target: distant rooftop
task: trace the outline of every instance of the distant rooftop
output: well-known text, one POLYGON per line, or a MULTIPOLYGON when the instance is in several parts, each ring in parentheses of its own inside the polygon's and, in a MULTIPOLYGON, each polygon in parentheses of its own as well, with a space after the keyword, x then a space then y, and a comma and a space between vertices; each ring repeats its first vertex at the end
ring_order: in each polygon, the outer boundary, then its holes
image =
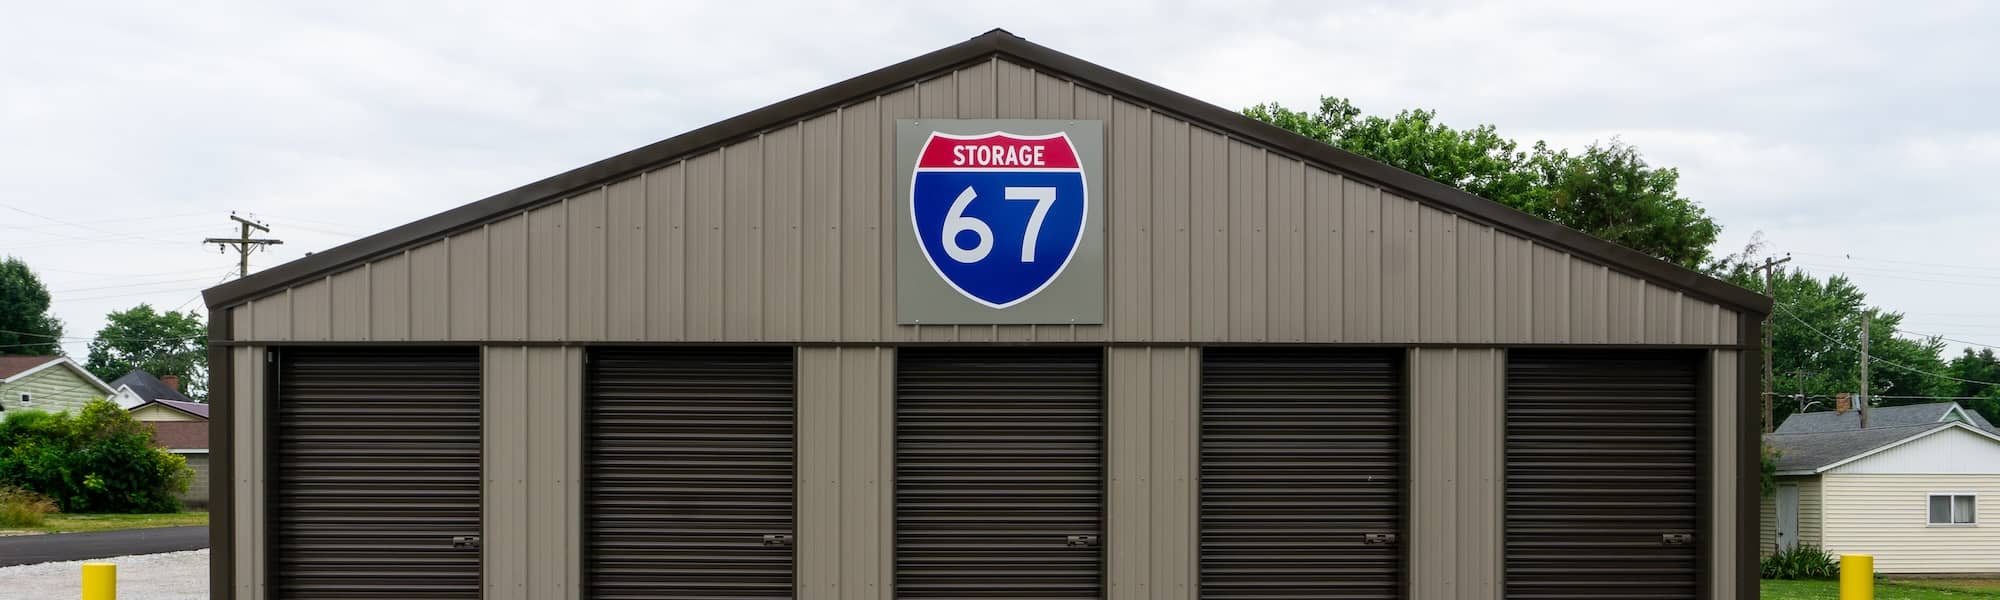
MULTIPOLYGON (((1868 429, 1933 424, 1943 422, 1947 414, 1955 409, 1962 411, 1968 423, 1980 429, 1995 432, 1994 426, 1976 411, 1964 410, 1954 402, 1935 403, 1885 407, 1870 407, 1868 429)), ((1849 410, 1844 412, 1826 411, 1794 414, 1786 419, 1773 433, 1784 434, 1820 433, 1861 430, 1859 410, 1849 410)))

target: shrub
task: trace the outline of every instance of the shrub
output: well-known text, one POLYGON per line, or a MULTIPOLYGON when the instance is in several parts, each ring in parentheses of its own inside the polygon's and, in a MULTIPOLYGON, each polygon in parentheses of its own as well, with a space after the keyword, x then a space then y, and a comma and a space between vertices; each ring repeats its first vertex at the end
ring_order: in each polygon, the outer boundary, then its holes
POLYGON ((1760 577, 1767 579, 1824 579, 1836 577, 1839 573, 1839 564, 1836 558, 1818 546, 1809 544, 1800 544, 1790 549, 1782 550, 1761 560, 1760 577))
POLYGON ((9 528, 38 527, 44 524, 46 515, 57 511, 55 503, 46 497, 23 489, 12 487, 0 487, 0 527, 9 528))
POLYGON ((155 447, 152 428, 106 400, 92 400, 75 417, 67 413, 52 414, 36 411, 9 411, 0 425, 0 483, 30 490, 52 499, 61 510, 69 512, 176 512, 181 506, 175 495, 185 491, 193 476, 184 458, 155 447))

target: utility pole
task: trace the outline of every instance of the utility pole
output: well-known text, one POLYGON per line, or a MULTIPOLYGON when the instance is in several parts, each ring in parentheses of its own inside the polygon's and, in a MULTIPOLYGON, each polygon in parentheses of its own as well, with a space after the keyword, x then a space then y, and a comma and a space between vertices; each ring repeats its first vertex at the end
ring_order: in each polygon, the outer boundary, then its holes
POLYGON ((207 238, 202 242, 217 244, 220 249, 234 245, 240 254, 239 277, 247 277, 251 253, 260 247, 283 244, 282 240, 263 238, 251 238, 251 229, 266 232, 270 231, 266 225, 237 216, 232 212, 230 218, 240 224, 241 232, 239 238, 207 238))
POLYGON ((1860 379, 1860 426, 1865 429, 1868 425, 1868 409, 1870 402, 1869 372, 1872 360, 1870 354, 1870 334, 1871 316, 1864 306, 1862 314, 1860 337, 1861 362, 1860 379))
MULTIPOLYGON (((1772 345, 1771 315, 1767 314, 1762 327, 1763 339, 1763 430, 1766 434, 1775 430, 1775 419, 1773 409, 1775 389, 1775 378, 1773 372, 1773 359, 1774 349, 1772 345)), ((1790 261, 1792 257, 1788 255, 1781 259, 1766 259, 1759 268, 1763 273, 1765 294, 1775 302, 1775 292, 1772 281, 1772 272, 1774 267, 1790 261)))

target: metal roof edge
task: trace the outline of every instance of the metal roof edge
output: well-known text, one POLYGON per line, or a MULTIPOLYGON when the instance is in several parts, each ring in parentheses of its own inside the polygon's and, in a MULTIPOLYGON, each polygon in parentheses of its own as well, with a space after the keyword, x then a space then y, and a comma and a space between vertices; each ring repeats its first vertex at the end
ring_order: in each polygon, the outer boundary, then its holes
POLYGON ((204 290, 205 303, 212 309, 239 304, 275 289, 292 285, 545 203, 700 151, 835 108, 926 77, 996 55, 1067 76, 1083 85, 1163 109, 1189 121, 1391 189, 1409 197, 1581 256, 1620 271, 1758 316, 1770 314, 1770 298, 1707 275, 1533 216, 1464 191, 1244 116, 1232 111, 1037 44, 998 28, 971 39, 502 193, 204 290))

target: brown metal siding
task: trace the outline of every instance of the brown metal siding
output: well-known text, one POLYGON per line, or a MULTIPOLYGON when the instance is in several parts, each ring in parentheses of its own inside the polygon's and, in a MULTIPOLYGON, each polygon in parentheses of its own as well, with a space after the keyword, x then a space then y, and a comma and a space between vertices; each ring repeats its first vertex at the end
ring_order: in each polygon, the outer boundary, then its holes
POLYGON ((454 547, 454 537, 481 535, 480 356, 471 349, 416 349, 291 349, 280 354, 271 493, 271 595, 286 598, 396 598, 417 594, 431 598, 480 598, 480 550, 454 547))
POLYGON ((1400 540, 1367 541, 1368 535, 1402 536, 1404 406, 1402 356, 1394 350, 1344 351, 1265 348, 1217 348, 1204 351, 1201 369, 1200 597, 1220 599, 1341 598, 1402 598, 1403 554, 1400 540))
POLYGON ((591 352, 587 368, 586 490, 584 507, 587 596, 594 598, 789 598, 794 596, 793 546, 767 537, 794 535, 794 365, 790 348, 759 349, 604 349, 591 352))
POLYGON ((1503 459, 1501 382, 1504 351, 1497 349, 1421 349, 1411 351, 1409 495, 1408 509, 1413 518, 1408 525, 1409 597, 1427 600, 1491 600, 1500 596, 1500 577, 1503 459))
POLYGON ((1510 353, 1506 375, 1505 594, 1507 598, 1654 599, 1697 597, 1698 549, 1706 536, 1697 531, 1701 467, 1698 459, 1700 379, 1700 360, 1688 353, 1523 350, 1510 353), (1662 539, 1667 534, 1695 535, 1692 543, 1671 546, 1662 539))
POLYGON ((1058 598, 1101 598, 1103 589, 1104 411, 1102 356, 1099 350, 913 349, 900 352, 897 358, 895 448, 895 595, 900 598, 1027 597, 1058 598), (1091 542, 1074 542, 1071 536, 1090 536, 1091 542))
POLYGON ((575 597, 580 588, 581 507, 582 349, 558 347, 491 347, 484 349, 485 493, 483 524, 485 543, 482 559, 486 600, 532 600, 575 597))
POLYGON ((871 341, 1221 341, 1734 344, 1734 313, 1482 224, 1187 122, 1174 115, 1000 60, 918 83, 630 177, 383 259, 380 274, 357 268, 238 306, 237 339, 279 341, 402 339, 432 340, 871 341), (1104 326, 902 326, 893 321, 892 164, 894 119, 999 116, 1104 119, 1108 143, 1108 319, 1104 326))

